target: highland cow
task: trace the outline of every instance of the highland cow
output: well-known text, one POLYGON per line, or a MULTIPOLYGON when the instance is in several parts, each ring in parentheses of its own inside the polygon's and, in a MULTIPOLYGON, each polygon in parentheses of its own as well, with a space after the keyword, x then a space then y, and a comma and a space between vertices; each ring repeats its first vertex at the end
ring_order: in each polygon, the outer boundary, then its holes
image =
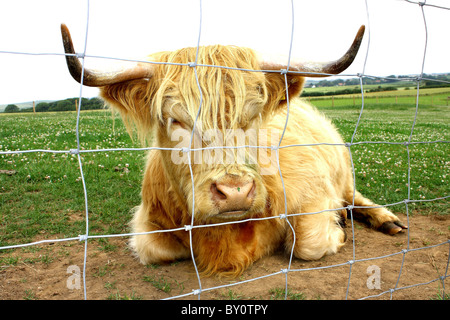
POLYGON ((389 234, 395 234, 406 228, 393 213, 369 200, 355 190, 348 148, 333 124, 314 107, 299 98, 306 77, 323 77, 341 73, 353 62, 363 38, 364 26, 360 28, 350 49, 339 60, 327 62, 306 62, 267 57, 248 48, 217 45, 182 49, 170 52, 161 52, 148 56, 148 62, 140 62, 131 67, 106 72, 83 69, 76 55, 68 29, 62 24, 62 33, 68 67, 73 78, 84 85, 100 87, 100 95, 111 108, 118 111, 129 128, 135 127, 142 140, 152 137, 158 149, 149 151, 141 192, 142 202, 135 210, 131 223, 133 233, 142 233, 131 237, 130 245, 143 264, 167 262, 191 257, 191 245, 196 263, 204 273, 237 276, 254 262, 280 248, 293 252, 298 259, 315 260, 338 251, 346 239, 343 223, 349 210, 355 218, 365 221, 369 226, 389 234), (199 227, 180 229, 191 224, 199 227), (169 232, 157 232, 171 229, 179 229, 169 232))

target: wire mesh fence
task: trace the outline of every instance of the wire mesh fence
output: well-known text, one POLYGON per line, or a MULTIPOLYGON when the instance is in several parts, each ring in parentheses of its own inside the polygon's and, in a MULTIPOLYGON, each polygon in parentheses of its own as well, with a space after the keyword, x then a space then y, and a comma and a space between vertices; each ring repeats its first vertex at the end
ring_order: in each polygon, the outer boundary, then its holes
MULTIPOLYGON (((411 248, 410 229, 407 230, 407 237, 406 248, 386 255, 360 258, 357 253, 357 242, 354 237, 354 223, 351 213, 352 243, 352 258, 347 262, 318 267, 292 268, 293 246, 290 250, 289 262, 285 268, 275 272, 269 272, 265 275, 221 285, 206 287, 198 269, 192 246, 192 233, 194 229, 206 227, 194 224, 195 211, 192 211, 192 224, 169 230, 149 232, 153 233, 183 231, 188 232, 191 240, 191 259, 195 272, 195 276, 198 281, 198 287, 191 292, 171 296, 167 299, 176 299, 189 297, 201 299, 202 294, 276 276, 284 276, 284 298, 288 299, 290 276, 304 273, 344 267, 348 268, 348 280, 344 298, 349 298, 349 293, 352 283, 353 267, 364 262, 369 262, 390 257, 399 257, 401 261, 395 285, 379 293, 362 297, 362 299, 369 299, 387 296, 393 298, 395 292, 437 282, 442 286, 441 296, 445 298, 445 281, 448 276, 448 259, 444 273, 437 275, 434 279, 423 282, 418 278, 415 284, 403 286, 399 285, 404 267, 410 257, 414 252, 446 246, 450 247, 450 241, 429 245, 424 245, 419 248, 411 248)), ((424 66, 427 55, 427 45, 428 35, 426 13, 426 7, 441 10, 450 10, 450 8, 419 2, 404 0, 409 4, 416 5, 423 18, 423 25, 426 37, 424 43, 423 57, 420 74, 414 76, 401 78, 401 80, 416 83, 415 115, 406 141, 358 141, 354 138, 359 132, 367 99, 364 88, 364 79, 369 78, 389 79, 369 75, 365 73, 366 62, 370 51, 370 9, 366 1, 368 43, 364 65, 361 73, 340 75, 344 77, 358 77, 361 94, 361 106, 353 133, 348 141, 342 147, 347 148, 349 152, 354 176, 355 170, 354 162, 356 158, 355 150, 360 146, 365 145, 396 146, 403 147, 407 155, 407 166, 406 170, 407 184, 407 198, 400 201, 385 203, 382 207, 404 206, 408 223, 410 219, 411 205, 418 203, 448 201, 450 195, 444 194, 431 199, 417 199, 411 197, 411 180, 413 176, 411 168, 411 150, 414 146, 426 144, 444 145, 448 144, 448 140, 419 141, 415 140, 416 122, 418 116, 421 87, 421 82, 427 79, 424 74, 424 66)), ((189 158, 191 149, 182 148, 177 150, 155 146, 146 148, 134 147, 87 149, 82 147, 82 137, 80 130, 81 111, 83 107, 83 86, 80 85, 79 98, 76 122, 76 142, 77 148, 67 150, 33 149, 9 151, 11 150, 0 151, 0 155, 9 156, 19 154, 35 153, 54 154, 65 154, 76 158, 83 190, 84 198, 85 225, 79 236, 56 239, 46 239, 22 244, 2 246, 0 250, 8 250, 52 243, 80 241, 84 243, 84 253, 83 270, 74 270, 77 275, 82 275, 82 285, 85 300, 89 298, 89 287, 86 282, 89 240, 108 238, 125 238, 136 234, 130 233, 91 235, 89 199, 93 195, 88 195, 87 188, 89 182, 85 179, 83 155, 112 152, 136 152, 157 150, 180 151, 186 153, 189 158)), ((271 71, 283 74, 285 79, 286 93, 288 95, 287 71, 289 67, 292 45, 294 39, 295 1, 291 1, 291 14, 292 18, 291 41, 287 70, 271 71)), ((288 225, 293 228, 287 218, 298 215, 319 213, 324 212, 299 213, 289 213, 285 205, 285 212, 279 212, 277 216, 260 219, 285 219, 288 225)), ((196 75, 199 68, 230 68, 228 67, 197 64, 196 60, 183 66, 193 69, 196 75)), ((64 55, 59 53, 40 53, 1 51, 1 55, 64 55)), ((89 55, 85 52, 75 54, 83 63, 82 79, 84 75, 84 64, 85 58, 116 59, 111 57, 89 55)), ((200 47, 202 32, 202 1, 200 0, 198 9, 200 18, 198 36, 197 51, 200 47)), ((278 145, 270 148, 278 156, 279 149, 302 147, 306 145, 295 145, 281 146, 282 133, 278 145)), ((234 223, 243 223, 258 219, 254 218, 242 221, 213 224, 209 224, 207 228, 234 223)), ((191 172, 192 192, 196 193, 192 168, 193 159, 189 159, 189 165, 191 172)), ((87 1, 87 12, 85 41, 87 41, 89 26, 89 1, 87 1)), ((284 187, 283 173, 278 162, 278 172, 284 187)), ((204 107, 202 103, 202 89, 197 82, 201 96, 199 110, 204 107)), ((350 205, 339 209, 351 211, 355 206, 350 205)), ((437 83, 450 83, 444 80, 428 79, 437 83)), ((128 61, 148 63, 148 61, 120 59, 128 61)), ((192 196, 192 208, 196 208, 195 197, 192 196)), ((242 71, 262 72, 258 70, 238 69, 242 71)), ((289 99, 287 99, 287 109, 289 115, 289 99)), ((284 129, 289 125, 287 120, 284 129)), ((284 191, 285 203, 287 195, 284 191)), ((377 285, 375 280, 371 285, 377 285)), ((313 144, 320 145, 325 143, 313 144)))

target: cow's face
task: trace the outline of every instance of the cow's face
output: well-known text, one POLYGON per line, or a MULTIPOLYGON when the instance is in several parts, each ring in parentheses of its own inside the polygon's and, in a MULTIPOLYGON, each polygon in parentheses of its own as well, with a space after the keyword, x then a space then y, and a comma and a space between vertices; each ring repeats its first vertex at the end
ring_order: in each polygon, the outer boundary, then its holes
MULTIPOLYGON (((159 83, 149 86, 156 89, 152 96, 150 107, 154 113, 157 142, 157 146, 174 149, 162 151, 166 173, 177 191, 186 202, 189 212, 193 212, 198 222, 220 222, 250 218, 265 210, 267 193, 262 180, 264 174, 278 174, 275 152, 269 147, 278 145, 282 133, 275 130, 261 129, 261 125, 265 123, 275 110, 285 104, 286 88, 283 75, 270 76, 262 72, 243 71, 237 69, 258 70, 259 66, 253 52, 247 49, 232 47, 212 46, 201 48, 198 54, 198 67, 174 65, 160 65, 153 78, 159 83), (207 67, 202 65, 226 66, 228 68, 219 68, 207 67)), ((187 63, 196 59, 196 48, 188 48, 159 57, 165 62, 176 63, 187 63)), ((303 82, 302 78, 289 76, 289 92, 297 95, 303 82)))

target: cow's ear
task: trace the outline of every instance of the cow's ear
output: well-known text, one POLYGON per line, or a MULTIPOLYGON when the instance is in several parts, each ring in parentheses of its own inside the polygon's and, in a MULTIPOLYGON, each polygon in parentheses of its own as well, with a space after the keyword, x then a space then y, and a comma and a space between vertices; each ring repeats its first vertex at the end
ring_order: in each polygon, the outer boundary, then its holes
POLYGON ((146 140, 151 133, 152 124, 156 117, 151 113, 150 103, 153 96, 152 91, 151 80, 147 79, 138 79, 140 80, 135 80, 123 82, 105 86, 100 88, 100 95, 105 102, 109 106, 114 110, 119 112, 130 135, 132 136, 135 130, 141 140, 146 140))
POLYGON ((286 75, 278 73, 266 73, 266 85, 268 92, 268 105, 269 111, 274 111, 281 107, 285 107, 287 103, 287 99, 289 96, 289 100, 300 96, 305 81, 304 77, 299 76, 295 75, 286 75), (287 88, 287 94, 285 93, 287 88))

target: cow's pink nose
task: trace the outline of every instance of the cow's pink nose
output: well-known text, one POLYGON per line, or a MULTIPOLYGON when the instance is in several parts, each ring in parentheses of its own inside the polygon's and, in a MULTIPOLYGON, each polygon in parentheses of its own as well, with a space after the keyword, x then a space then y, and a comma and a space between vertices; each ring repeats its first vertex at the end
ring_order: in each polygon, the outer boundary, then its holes
POLYGON ((229 183, 213 183, 210 188, 212 195, 212 199, 217 207, 219 208, 219 212, 246 211, 251 207, 253 200, 255 196, 255 185, 253 181, 249 182, 229 183))

